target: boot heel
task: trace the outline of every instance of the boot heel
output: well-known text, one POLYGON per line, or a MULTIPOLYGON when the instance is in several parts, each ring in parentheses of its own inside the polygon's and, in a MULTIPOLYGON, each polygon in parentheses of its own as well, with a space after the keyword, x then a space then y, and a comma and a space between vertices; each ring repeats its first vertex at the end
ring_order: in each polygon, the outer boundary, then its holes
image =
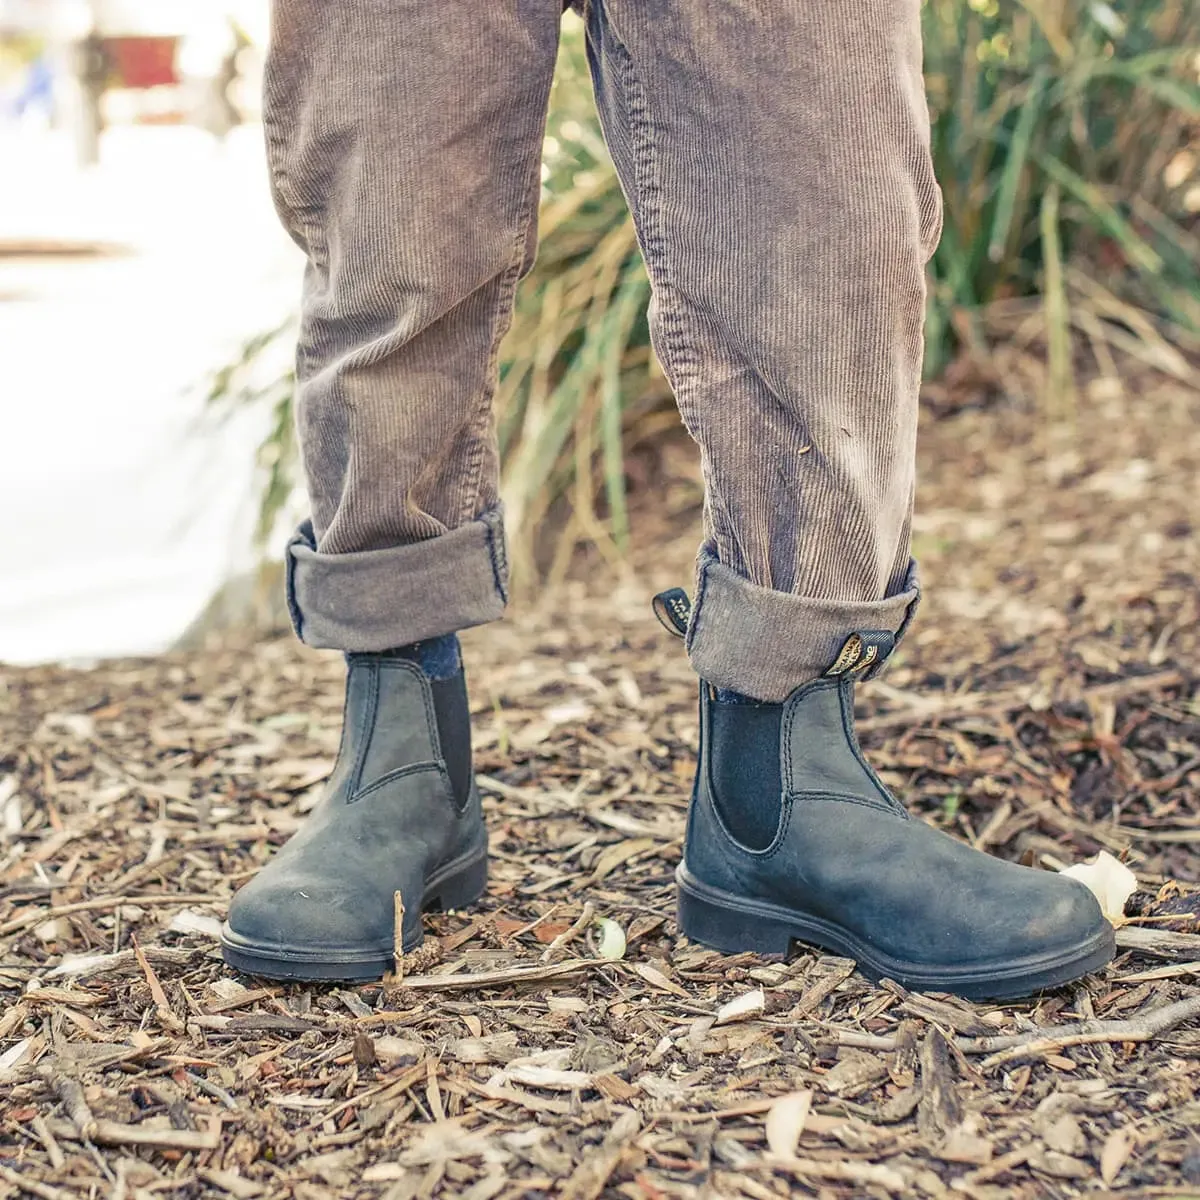
POLYGON ((488 862, 486 854, 465 864, 431 886, 423 906, 425 910, 447 911, 471 906, 482 896, 486 889, 488 876, 488 862))
POLYGON ((785 956, 789 953, 793 939, 790 927, 783 922, 723 904, 714 897, 701 894, 678 876, 678 923, 682 932, 693 941, 726 953, 754 952, 759 954, 785 956))

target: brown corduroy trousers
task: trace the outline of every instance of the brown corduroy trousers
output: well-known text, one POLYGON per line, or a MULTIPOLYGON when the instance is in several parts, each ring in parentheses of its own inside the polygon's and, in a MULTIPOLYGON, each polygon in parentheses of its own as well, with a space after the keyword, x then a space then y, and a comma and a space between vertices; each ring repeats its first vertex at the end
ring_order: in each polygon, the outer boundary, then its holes
MULTIPOLYGON (((688 647, 698 673, 716 686, 775 701, 825 669, 850 631, 900 629, 918 597, 909 548, 926 265, 940 231, 940 194, 933 174, 921 68, 919 0, 581 0, 597 102, 653 284, 652 337, 688 428, 700 446, 707 491, 706 528, 688 647)), ((492 620, 502 613, 507 584, 492 405, 499 342, 508 324, 515 286, 535 256, 541 142, 561 20, 559 0, 275 0, 266 89, 266 121, 273 188, 282 219, 308 257, 298 358, 298 423, 313 514, 288 546, 289 603, 299 636, 313 646, 379 651, 492 620)))

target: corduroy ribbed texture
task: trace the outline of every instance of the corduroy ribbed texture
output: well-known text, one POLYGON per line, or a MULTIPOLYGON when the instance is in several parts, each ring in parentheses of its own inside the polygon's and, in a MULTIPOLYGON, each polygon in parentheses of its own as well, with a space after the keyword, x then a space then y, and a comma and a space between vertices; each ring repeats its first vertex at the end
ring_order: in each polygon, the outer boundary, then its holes
MULTIPOLYGON (((898 630, 916 597, 909 549, 925 273, 940 227, 940 195, 933 176, 921 68, 919 0, 590 0, 584 13, 600 112, 654 284, 653 340, 701 453, 708 492, 699 604, 689 643, 696 668, 717 685, 772 701, 827 666, 826 652, 856 628, 898 630)), ((481 519, 497 522, 497 460, 490 412, 498 341, 508 322, 516 280, 532 259, 540 143, 558 36, 560 0, 419 3, 415 0, 276 0, 265 109, 273 183, 282 219, 309 256, 299 357, 299 424, 313 507, 312 536, 291 572, 300 634, 315 644, 413 641, 493 618, 503 599, 502 554, 483 536, 440 539, 481 519), (336 620, 310 609, 326 594, 338 596, 336 620), (322 587, 304 587, 309 572, 322 574, 322 587), (381 566, 405 579, 388 588, 381 566)))

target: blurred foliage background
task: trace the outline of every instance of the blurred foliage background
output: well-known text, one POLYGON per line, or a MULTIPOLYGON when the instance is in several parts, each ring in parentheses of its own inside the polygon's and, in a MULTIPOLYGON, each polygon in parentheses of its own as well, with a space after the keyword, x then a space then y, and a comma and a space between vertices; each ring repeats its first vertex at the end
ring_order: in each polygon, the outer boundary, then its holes
MULTIPOLYGON (((1200 4, 1193 0, 923 0, 927 83, 937 173, 945 195, 945 230, 930 272, 926 373, 933 380, 964 374, 1003 394, 1009 387, 993 351, 1016 340, 1042 365, 1040 395, 1050 420, 1076 417, 1076 380, 1083 373, 1118 374, 1121 355, 1131 355, 1174 377, 1195 381, 1200 354, 1200 4)), ((599 132, 579 23, 568 15, 546 139, 539 262, 520 290, 514 323, 503 349, 496 418, 505 462, 503 487, 517 583, 560 572, 580 542, 619 556, 629 538, 626 465, 638 448, 679 427, 671 396, 650 349, 646 317, 649 287, 627 210, 599 132)), ((213 383, 214 410, 265 404, 272 412, 269 435, 259 451, 264 480, 259 532, 267 540, 298 478, 290 375, 259 366, 295 329, 285 326, 257 338, 213 383)))

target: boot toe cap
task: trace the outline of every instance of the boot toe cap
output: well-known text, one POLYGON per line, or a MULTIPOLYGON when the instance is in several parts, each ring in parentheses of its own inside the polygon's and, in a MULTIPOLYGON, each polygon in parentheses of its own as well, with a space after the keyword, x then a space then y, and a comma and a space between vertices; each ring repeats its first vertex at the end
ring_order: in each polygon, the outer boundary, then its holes
POLYGON ((309 953, 322 950, 351 952, 390 946, 392 938, 391 909, 353 885, 316 879, 269 878, 261 876, 233 896, 226 924, 233 937, 243 942, 309 953))
POLYGON ((1017 944, 1041 946, 1047 954, 1071 948, 1094 940, 1111 930, 1096 898, 1085 886, 1076 880, 1048 873, 1034 872, 1039 895, 1030 898, 1023 910, 1029 914, 1023 921, 1013 921, 1017 944))

